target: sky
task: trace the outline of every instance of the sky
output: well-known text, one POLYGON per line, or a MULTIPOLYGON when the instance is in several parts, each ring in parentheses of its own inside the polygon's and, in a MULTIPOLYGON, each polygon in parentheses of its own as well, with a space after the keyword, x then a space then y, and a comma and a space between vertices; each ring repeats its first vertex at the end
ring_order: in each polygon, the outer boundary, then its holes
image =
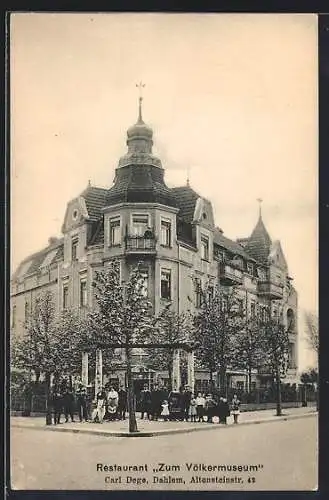
MULTIPOLYGON (((14 13, 11 17, 10 71, 11 89, 11 266, 13 271, 22 259, 46 246, 50 236, 60 236, 67 202, 84 190, 90 180, 93 185, 110 188, 119 158, 126 150, 126 129, 137 120, 138 102, 137 82, 144 81, 143 118, 154 129, 154 151, 161 159, 166 172, 165 179, 169 186, 185 185, 188 174, 192 188, 212 202, 217 225, 222 228, 226 236, 234 239, 249 236, 258 219, 258 198, 262 198, 263 220, 273 240, 280 239, 299 298, 299 335, 304 336, 303 310, 317 311, 318 295, 318 252, 317 207, 318 202, 317 17, 312 14, 123 14, 14 13)), ((299 350, 300 369, 313 364, 314 358, 302 339, 299 350)))

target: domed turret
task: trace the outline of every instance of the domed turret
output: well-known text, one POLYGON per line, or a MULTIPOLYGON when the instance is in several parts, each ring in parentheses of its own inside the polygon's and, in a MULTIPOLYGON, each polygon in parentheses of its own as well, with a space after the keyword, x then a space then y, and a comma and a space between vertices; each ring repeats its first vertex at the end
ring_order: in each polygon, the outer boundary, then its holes
POLYGON ((143 121, 142 114, 142 96, 139 99, 139 113, 137 122, 127 130, 127 142, 128 150, 127 154, 120 158, 118 168, 125 167, 131 165, 150 165, 162 168, 161 160, 152 154, 153 140, 153 130, 143 121))
POLYGON ((137 122, 127 130, 127 142, 128 150, 126 154, 120 158, 115 174, 114 185, 108 192, 107 201, 109 205, 126 202, 143 203, 160 203, 165 205, 176 206, 176 201, 171 191, 166 185, 164 181, 164 170, 161 163, 161 160, 152 154, 153 138, 153 130, 143 121, 142 114, 142 98, 140 95, 139 100, 139 112, 137 122))

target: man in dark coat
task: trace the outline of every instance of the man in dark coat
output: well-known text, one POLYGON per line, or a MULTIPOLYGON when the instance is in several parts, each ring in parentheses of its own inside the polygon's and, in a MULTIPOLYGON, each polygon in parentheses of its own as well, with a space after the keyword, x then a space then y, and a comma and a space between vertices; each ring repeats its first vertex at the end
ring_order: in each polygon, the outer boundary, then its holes
POLYGON ((157 420, 161 413, 162 396, 162 392, 157 385, 156 385, 151 393, 151 413, 153 417, 153 420, 157 420))
POLYGON ((127 402, 127 393, 123 386, 121 386, 118 392, 118 404, 117 415, 120 420, 124 420, 126 418, 127 402))
POLYGON ((208 423, 212 423, 213 421, 213 417, 215 416, 216 410, 216 402, 213 397, 212 394, 208 394, 206 397, 205 406, 205 412, 207 416, 207 421, 208 423))
POLYGON ((152 402, 151 395, 151 393, 146 385, 144 385, 144 387, 140 394, 140 399, 141 419, 145 418, 144 417, 144 413, 146 413, 147 419, 150 419, 152 402))
POLYGON ((74 422, 74 403, 75 403, 73 391, 71 389, 67 389, 64 394, 63 397, 64 410, 65 418, 65 422, 68 422, 69 416, 70 416, 72 422, 74 422))
POLYGON ((53 405, 54 415, 54 424, 61 424, 60 420, 62 411, 63 403, 62 395, 58 389, 56 388, 53 393, 52 401, 53 405))
POLYGON ((88 419, 87 412, 87 392, 86 388, 82 386, 82 384, 81 383, 76 393, 78 413, 80 422, 89 420, 88 419))
POLYGON ((189 415, 189 409, 192 396, 192 393, 189 387, 187 386, 186 386, 183 393, 181 397, 182 405, 183 418, 187 421, 188 421, 189 415))
POLYGON ((219 423, 227 424, 227 418, 230 414, 229 404, 228 403, 226 398, 220 396, 218 406, 218 411, 219 423))

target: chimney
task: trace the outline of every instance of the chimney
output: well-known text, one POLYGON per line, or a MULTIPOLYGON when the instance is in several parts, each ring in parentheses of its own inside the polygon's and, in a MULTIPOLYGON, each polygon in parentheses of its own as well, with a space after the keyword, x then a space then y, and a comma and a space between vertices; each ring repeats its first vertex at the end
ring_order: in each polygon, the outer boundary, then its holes
POLYGON ((57 243, 58 242, 58 238, 53 236, 49 238, 48 241, 48 245, 51 246, 57 243))

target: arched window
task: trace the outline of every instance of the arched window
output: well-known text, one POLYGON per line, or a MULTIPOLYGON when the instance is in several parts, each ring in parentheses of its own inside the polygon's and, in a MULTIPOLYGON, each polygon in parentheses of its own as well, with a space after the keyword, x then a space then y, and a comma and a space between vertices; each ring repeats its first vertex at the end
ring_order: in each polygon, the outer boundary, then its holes
POLYGON ((295 316, 294 312, 290 307, 287 311, 287 326, 288 332, 292 332, 292 334, 295 330, 295 316))

